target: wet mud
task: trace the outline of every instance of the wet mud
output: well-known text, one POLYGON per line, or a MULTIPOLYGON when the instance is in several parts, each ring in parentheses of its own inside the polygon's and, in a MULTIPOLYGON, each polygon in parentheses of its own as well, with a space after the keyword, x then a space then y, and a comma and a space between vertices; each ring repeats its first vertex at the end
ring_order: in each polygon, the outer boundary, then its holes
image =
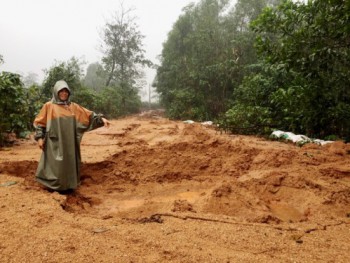
MULTIPOLYGON (((311 232, 333 226, 340 226, 349 235, 350 199, 350 148, 348 144, 337 142, 324 146, 310 144, 300 147, 290 144, 256 137, 225 134, 211 127, 172 121, 159 117, 132 117, 115 121, 109 130, 103 128, 86 134, 82 143, 81 185, 77 190, 65 193, 54 193, 40 186, 35 180, 35 173, 40 154, 33 142, 25 141, 7 151, 0 151, 0 179, 18 180, 19 191, 57 201, 57 206, 51 206, 54 210, 81 220, 122 220, 123 224, 163 224, 170 220, 199 220, 216 224, 219 229, 221 224, 256 226, 285 229, 302 229, 302 235, 294 234, 289 237, 299 244, 307 231, 311 232)), ((211 261, 208 254, 203 258, 197 250, 192 257, 187 253, 183 262, 197 262, 204 259, 211 261)), ((272 262, 271 253, 263 253, 257 257, 258 248, 251 257, 263 262, 272 262)), ((180 262, 172 250, 160 256, 156 254, 154 258, 170 259, 180 262)), ((276 260, 287 260, 285 248, 282 244, 276 260)), ((216 251, 211 259, 225 259, 225 252, 216 251)), ((296 255, 294 259, 306 260, 308 255, 296 255)), ((94 233, 103 233, 105 228, 96 228, 94 233)), ((134 262, 142 262, 142 256, 134 257, 134 262)), ((331 261, 335 252, 328 252, 328 256, 331 261)), ((199 232, 196 228, 188 231, 193 234, 199 232)), ((342 244, 347 243, 348 237, 343 237, 342 244)), ((250 259, 245 255, 241 255, 240 259, 250 259)), ((147 262, 154 262, 143 255, 147 262)), ((116 259, 110 255, 109 260, 116 259)), ((261 246, 262 251, 266 244, 261 246)), ((120 262, 133 262, 125 260, 120 262)))

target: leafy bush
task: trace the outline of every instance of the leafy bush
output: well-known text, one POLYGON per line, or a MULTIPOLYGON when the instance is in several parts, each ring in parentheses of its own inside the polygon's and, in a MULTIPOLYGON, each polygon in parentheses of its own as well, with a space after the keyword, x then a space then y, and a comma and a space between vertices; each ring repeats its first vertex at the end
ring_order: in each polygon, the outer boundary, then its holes
POLYGON ((239 104, 234 106, 226 112, 222 118, 218 122, 220 128, 234 133, 245 134, 266 134, 271 133, 272 129, 271 128, 272 124, 271 113, 269 108, 257 106, 248 106, 241 104, 239 104))
POLYGON ((25 91, 20 79, 20 75, 8 72, 0 72, 0 114, 1 118, 0 127, 0 146, 4 146, 4 138, 5 134, 10 132, 14 132, 18 135, 27 128, 26 120, 24 116, 26 115, 25 91))

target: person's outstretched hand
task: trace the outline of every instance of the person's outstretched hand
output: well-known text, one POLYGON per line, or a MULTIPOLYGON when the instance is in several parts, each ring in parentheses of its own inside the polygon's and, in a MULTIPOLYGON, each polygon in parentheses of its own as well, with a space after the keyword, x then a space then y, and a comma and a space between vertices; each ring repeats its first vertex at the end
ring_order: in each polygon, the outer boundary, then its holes
POLYGON ((38 144, 39 148, 43 150, 44 148, 44 140, 42 139, 38 139, 38 144))
POLYGON ((109 128, 111 124, 106 118, 102 118, 102 119, 104 126, 104 127, 109 128))

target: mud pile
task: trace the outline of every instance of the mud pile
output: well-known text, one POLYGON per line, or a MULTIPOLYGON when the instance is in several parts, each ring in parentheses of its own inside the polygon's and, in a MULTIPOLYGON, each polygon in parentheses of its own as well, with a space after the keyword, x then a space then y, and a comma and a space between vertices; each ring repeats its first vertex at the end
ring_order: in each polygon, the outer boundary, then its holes
MULTIPOLYGON (((120 216, 142 217, 162 212, 185 211, 234 217, 249 222, 295 222, 325 220, 337 218, 346 218, 349 212, 350 188, 349 146, 339 141, 326 146, 319 146, 312 144, 300 148, 290 144, 251 137, 223 135, 213 129, 197 124, 187 124, 172 122, 163 119, 155 121, 147 121, 147 125, 139 118, 120 130, 116 126, 112 130, 95 132, 95 136, 101 134, 107 137, 111 145, 115 145, 113 153, 103 161, 83 163, 81 174, 82 184, 78 191, 69 195, 64 206, 67 211, 78 213, 99 214, 108 213, 107 217, 120 216)), ((34 187, 38 187, 33 179, 36 167, 36 161, 21 161, 2 164, 1 169, 6 172, 26 179, 25 184, 34 187)), ((106 144, 101 140, 96 140, 92 147, 102 147, 106 144)), ((82 147, 86 151, 93 151, 84 140, 82 147)))
MULTIPOLYGON (((59 197, 59 205, 66 213, 87 218, 107 220, 115 219, 141 223, 163 223, 165 218, 170 217, 182 219, 190 218, 218 223, 239 222, 243 224, 281 226, 300 224, 327 226, 340 224, 348 227, 350 212, 350 146, 341 142, 337 142, 324 146, 309 144, 299 148, 292 144, 255 137, 223 134, 211 127, 170 121, 160 117, 144 115, 115 121, 109 130, 102 128, 84 135, 82 146, 81 186, 74 192, 59 197)), ((0 174, 21 178, 21 190, 38 192, 47 196, 51 194, 35 182, 34 176, 40 152, 32 142, 23 142, 9 151, 2 151, 0 161, 0 174)))

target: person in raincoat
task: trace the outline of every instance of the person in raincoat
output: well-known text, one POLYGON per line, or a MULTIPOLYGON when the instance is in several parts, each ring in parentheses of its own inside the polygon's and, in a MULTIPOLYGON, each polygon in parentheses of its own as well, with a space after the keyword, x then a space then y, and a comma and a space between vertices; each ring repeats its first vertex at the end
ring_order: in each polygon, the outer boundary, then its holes
POLYGON ((80 185, 80 167, 81 161, 80 144, 84 132, 89 131, 104 126, 108 128, 110 123, 103 115, 95 113, 69 100, 71 92, 67 84, 63 79, 56 82, 53 88, 53 97, 50 102, 45 103, 34 121, 35 133, 35 139, 38 143, 39 147, 43 150, 36 172, 36 180, 48 188, 57 191, 74 190, 80 185))

